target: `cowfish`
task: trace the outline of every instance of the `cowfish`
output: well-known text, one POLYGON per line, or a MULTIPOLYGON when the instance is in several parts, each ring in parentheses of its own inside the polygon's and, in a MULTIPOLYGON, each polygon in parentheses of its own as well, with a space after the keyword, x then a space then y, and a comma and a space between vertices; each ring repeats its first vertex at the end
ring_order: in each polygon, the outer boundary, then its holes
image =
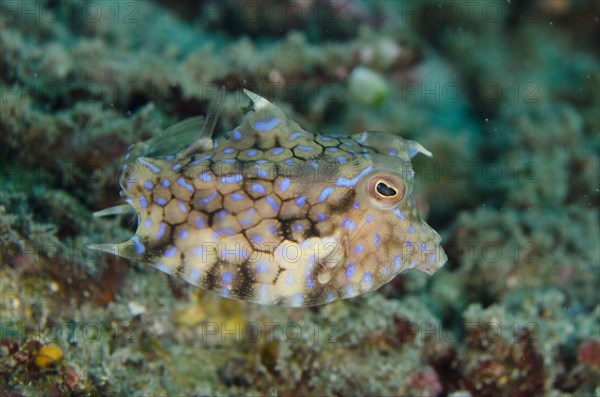
POLYGON ((447 258, 440 244, 441 238, 420 216, 412 193, 415 178, 410 159, 418 153, 432 155, 418 143, 386 132, 365 132, 341 135, 325 135, 306 131, 271 102, 245 89, 250 107, 244 121, 236 128, 219 136, 214 131, 222 98, 222 91, 211 101, 206 118, 193 118, 176 124, 158 137, 131 147, 120 174, 121 194, 127 204, 100 211, 98 215, 119 213, 126 206, 137 214, 137 230, 132 238, 124 243, 95 245, 96 249, 148 265, 200 288, 218 293, 222 296, 265 305, 312 306, 357 296, 377 289, 405 270, 415 269, 430 275, 445 264, 447 258))

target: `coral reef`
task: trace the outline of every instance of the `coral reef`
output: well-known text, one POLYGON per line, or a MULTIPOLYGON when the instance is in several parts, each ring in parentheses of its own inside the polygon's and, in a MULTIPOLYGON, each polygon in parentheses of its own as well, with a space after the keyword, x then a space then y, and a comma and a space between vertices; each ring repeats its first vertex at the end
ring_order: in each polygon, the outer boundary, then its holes
MULTIPOLYGON (((0 1, 0 394, 11 396, 66 395, 346 395, 459 396, 600 395, 600 226, 599 155, 600 107, 599 2, 574 0, 413 2, 311 1, 175 1, 47 1, 0 1), (381 130, 417 140, 434 153, 433 159, 415 159, 417 204, 428 223, 441 232, 450 263, 433 277, 408 271, 377 291, 360 298, 307 309, 264 307, 220 298, 192 288, 147 267, 93 252, 88 244, 129 239, 135 219, 128 215, 99 219, 92 213, 119 203, 118 170, 128 147, 187 117, 206 114, 207 100, 221 86, 232 92, 246 87, 275 102, 306 129, 333 133, 381 130), (357 81, 350 76, 359 69, 371 72, 357 81)), ((239 123, 240 101, 224 104, 218 130, 230 129, 239 123)))

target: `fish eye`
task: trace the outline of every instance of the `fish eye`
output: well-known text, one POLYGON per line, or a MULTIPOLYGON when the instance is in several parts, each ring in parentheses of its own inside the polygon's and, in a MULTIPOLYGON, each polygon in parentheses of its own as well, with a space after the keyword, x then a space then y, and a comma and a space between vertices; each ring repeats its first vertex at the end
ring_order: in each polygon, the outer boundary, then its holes
POLYGON ((364 193, 372 204, 376 207, 382 209, 391 209, 399 205, 405 195, 405 186, 403 181, 399 177, 386 173, 376 173, 370 176, 369 176, 364 187, 364 193))
POLYGON ((379 181, 376 186, 376 192, 385 197, 392 197, 398 194, 396 190, 391 186, 390 186, 383 181, 379 181))

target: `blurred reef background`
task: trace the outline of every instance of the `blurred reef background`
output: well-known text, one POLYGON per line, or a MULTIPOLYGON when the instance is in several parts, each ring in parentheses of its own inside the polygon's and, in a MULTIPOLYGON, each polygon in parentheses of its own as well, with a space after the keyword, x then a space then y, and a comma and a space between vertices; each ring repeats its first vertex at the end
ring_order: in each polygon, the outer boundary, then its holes
MULTIPOLYGON (((445 396, 600 396, 600 180, 600 2, 567 0, 405 1, 302 0, 294 1, 119 1, 0 1, 0 299, 0 394, 8 396, 96 395, 445 396), (117 170, 129 145, 150 138, 177 121, 206 112, 209 99, 221 85, 232 95, 246 87, 277 103, 307 130, 328 132, 387 131, 418 141, 435 154, 433 158, 416 158, 417 192, 426 221, 441 233, 450 262, 432 277, 415 272, 403 273, 386 286, 363 297, 307 309, 265 307, 224 299, 189 287, 153 269, 89 250, 88 244, 127 240, 134 228, 132 217, 92 218, 92 212, 120 203, 117 170)), ((227 101, 217 130, 232 129, 240 120, 243 101, 227 101)))

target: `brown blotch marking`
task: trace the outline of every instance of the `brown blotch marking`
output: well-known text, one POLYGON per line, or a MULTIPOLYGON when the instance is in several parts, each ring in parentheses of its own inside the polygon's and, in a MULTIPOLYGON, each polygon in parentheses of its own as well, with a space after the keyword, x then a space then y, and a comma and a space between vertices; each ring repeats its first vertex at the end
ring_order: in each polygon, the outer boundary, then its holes
POLYGON ((283 236, 285 240, 296 241, 292 237, 293 234, 291 229, 291 225, 293 222, 293 220, 281 220, 280 218, 279 229, 279 233, 283 236))
POLYGON ((205 271, 203 276, 205 285, 207 290, 212 291, 218 291, 218 287, 220 287, 220 281, 221 273, 219 267, 219 261, 209 269, 205 271))
POLYGON ((255 295, 254 285, 257 281, 255 276, 255 272, 251 269, 252 265, 247 261, 240 265, 235 274, 235 276, 231 291, 233 295, 240 299, 247 300, 254 297, 255 295))
MULTIPOLYGON (((329 205, 329 214, 340 213, 346 213, 352 217, 352 212, 356 212, 353 208, 356 196, 356 192, 355 189, 341 188, 337 188, 331 195, 327 201, 329 205)), ((391 213, 390 216, 394 216, 391 213)))

